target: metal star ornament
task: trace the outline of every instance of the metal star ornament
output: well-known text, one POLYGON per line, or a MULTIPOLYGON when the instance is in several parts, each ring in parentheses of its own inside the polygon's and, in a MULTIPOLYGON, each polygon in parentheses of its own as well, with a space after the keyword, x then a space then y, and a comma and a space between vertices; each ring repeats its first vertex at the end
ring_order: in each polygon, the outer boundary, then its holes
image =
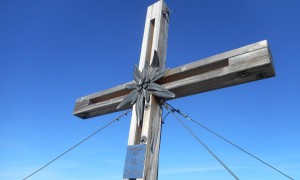
POLYGON ((175 94, 169 91, 164 87, 156 83, 155 82, 164 76, 165 76, 169 69, 159 70, 159 59, 157 51, 154 51, 153 62, 152 60, 151 67, 146 61, 144 69, 143 68, 142 73, 137 66, 138 65, 135 65, 134 72, 134 78, 135 82, 134 84, 126 85, 127 90, 128 89, 133 89, 123 100, 117 107, 117 109, 129 103, 132 105, 136 104, 135 108, 136 110, 136 114, 138 121, 138 125, 139 127, 143 118, 144 110, 144 106, 145 100, 147 104, 148 103, 150 102, 150 95, 152 95, 158 98, 164 99, 165 98, 171 98, 175 97, 175 94))

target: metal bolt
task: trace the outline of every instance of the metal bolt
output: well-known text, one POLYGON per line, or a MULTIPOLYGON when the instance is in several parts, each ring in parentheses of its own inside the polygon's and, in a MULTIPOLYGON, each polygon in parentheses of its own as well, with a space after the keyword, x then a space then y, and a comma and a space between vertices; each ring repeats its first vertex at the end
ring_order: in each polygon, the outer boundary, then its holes
POLYGON ((147 142, 147 137, 146 136, 142 136, 140 142, 144 144, 147 142))
POLYGON ((144 108, 145 110, 149 110, 150 106, 149 103, 145 103, 145 107, 144 108))
POLYGON ((167 19, 168 22, 170 18, 170 14, 169 9, 164 10, 162 12, 163 16, 167 19))
POLYGON ((238 74, 239 77, 246 77, 250 75, 248 72, 244 71, 240 72, 238 74))
POLYGON ((262 79, 266 78, 266 73, 259 73, 256 75, 257 79, 262 79))

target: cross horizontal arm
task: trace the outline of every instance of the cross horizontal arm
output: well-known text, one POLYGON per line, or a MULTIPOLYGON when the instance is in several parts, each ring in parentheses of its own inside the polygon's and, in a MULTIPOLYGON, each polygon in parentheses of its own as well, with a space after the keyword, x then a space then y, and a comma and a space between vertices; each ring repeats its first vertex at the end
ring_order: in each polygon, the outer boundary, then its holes
MULTIPOLYGON (((226 87, 262 79, 275 76, 275 72, 273 67, 271 54, 270 54, 267 41, 262 41, 233 50, 193 62, 170 70, 158 83, 163 85, 166 88, 175 94, 177 98, 226 87)), ((125 88, 125 85, 134 83, 132 81, 122 85, 77 99, 73 114, 81 118, 85 119, 100 115, 106 114, 130 108, 129 105, 117 110, 116 107, 130 91, 125 88)))

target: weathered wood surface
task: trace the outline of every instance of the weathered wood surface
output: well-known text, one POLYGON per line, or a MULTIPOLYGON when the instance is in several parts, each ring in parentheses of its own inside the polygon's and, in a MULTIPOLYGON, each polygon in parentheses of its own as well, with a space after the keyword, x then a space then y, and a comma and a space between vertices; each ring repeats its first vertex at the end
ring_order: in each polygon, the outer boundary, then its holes
POLYGON ((144 112, 144 120, 141 135, 141 137, 147 137, 147 145, 145 161, 145 165, 144 176, 143 180, 157 180, 158 178, 158 171, 160 146, 162 122, 162 113, 161 106, 157 103, 155 98, 152 96, 150 101, 150 105, 149 109, 144 112))
MULTIPOLYGON (((150 96, 150 100, 148 108, 144 110, 144 116, 143 121, 140 127, 137 126, 137 121, 136 114, 134 111, 132 116, 131 121, 128 140, 128 145, 133 145, 142 143, 146 143, 146 153, 144 165, 144 174, 143 178, 136 180, 157 180, 158 174, 158 166, 160 143, 161 132, 162 110, 160 105, 158 104, 153 96, 150 96), (145 141, 141 142, 142 138, 145 141)), ((167 6, 163 1, 159 1, 148 8, 147 13, 144 33, 141 53, 139 67, 141 71, 144 67, 147 61, 150 65, 155 50, 157 51, 160 62, 160 67, 162 70, 165 66, 166 57, 166 53, 168 34, 169 21, 168 17, 164 16, 163 12, 167 13, 167 6)), ((117 93, 124 93, 123 86, 121 86, 117 93)), ((133 107, 133 112, 135 109, 133 107)))
MULTIPOLYGON (((170 70, 165 77, 163 77, 159 83, 166 87, 167 89, 176 94, 176 98, 178 98, 194 94, 231 86, 244 83, 271 77, 275 76, 275 72, 273 67, 271 54, 270 54, 267 41, 266 40, 223 53, 190 63, 170 70)), ((129 92, 125 87, 126 84, 134 83, 132 81, 104 91, 103 91, 77 99, 73 114, 84 119, 117 111, 116 107, 129 92)), ((130 106, 119 109, 120 111, 131 107, 130 106)))

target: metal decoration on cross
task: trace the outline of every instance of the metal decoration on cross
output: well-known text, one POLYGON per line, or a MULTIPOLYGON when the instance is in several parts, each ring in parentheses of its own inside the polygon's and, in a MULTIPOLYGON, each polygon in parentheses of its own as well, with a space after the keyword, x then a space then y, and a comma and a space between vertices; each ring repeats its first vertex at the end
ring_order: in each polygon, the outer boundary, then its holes
POLYGON ((136 104, 135 108, 136 114, 138 121, 138 125, 139 127, 143 119, 144 109, 148 109, 148 104, 150 101, 150 95, 154 95, 157 98, 162 98, 162 99, 175 97, 175 94, 171 92, 164 87, 154 82, 165 76, 169 69, 159 70, 159 59, 158 54, 156 50, 154 50, 154 54, 151 66, 146 61, 145 66, 142 72, 138 69, 137 65, 135 65, 134 72, 134 79, 135 83, 126 85, 126 89, 133 89, 123 100, 117 107, 117 109, 129 103, 132 105, 136 104))

